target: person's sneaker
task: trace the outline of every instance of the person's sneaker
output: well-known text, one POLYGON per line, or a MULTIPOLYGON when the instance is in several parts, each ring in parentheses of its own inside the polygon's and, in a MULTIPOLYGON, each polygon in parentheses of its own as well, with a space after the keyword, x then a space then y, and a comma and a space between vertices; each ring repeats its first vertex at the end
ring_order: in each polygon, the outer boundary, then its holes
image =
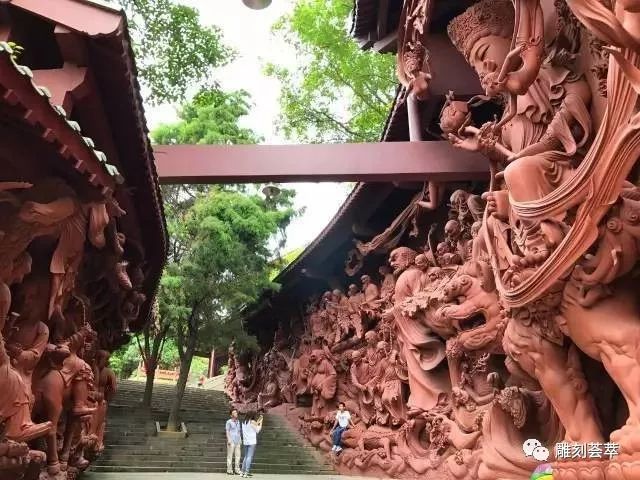
POLYGON ((336 453, 340 453, 343 450, 342 447, 338 446, 337 448, 336 446, 336 453))
POLYGON ((227 471, 227 475, 234 475, 234 472, 230 471, 227 471))

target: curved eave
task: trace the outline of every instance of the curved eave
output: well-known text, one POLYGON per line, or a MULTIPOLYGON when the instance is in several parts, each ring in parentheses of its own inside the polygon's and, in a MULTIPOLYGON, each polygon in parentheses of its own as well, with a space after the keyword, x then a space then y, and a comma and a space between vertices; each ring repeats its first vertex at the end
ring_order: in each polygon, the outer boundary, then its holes
POLYGON ((371 32, 376 30, 377 25, 378 7, 378 0, 354 0, 354 4, 352 12, 352 19, 350 31, 350 35, 355 38, 360 38, 368 36, 371 32))
POLYGON ((60 25, 87 38, 92 67, 103 98, 112 98, 106 105, 109 123, 113 126, 114 138, 121 161, 119 165, 138 210, 148 268, 144 288, 148 300, 141 310, 138 321, 132 323, 132 328, 141 327, 148 319, 168 252, 168 237, 159 183, 147 128, 139 82, 125 14, 122 10, 113 8, 101 2, 82 0, 3 0, 11 5, 56 25, 60 25))
POLYGON ((351 206, 358 198, 365 187, 366 183, 358 183, 351 192, 345 201, 331 220, 318 236, 288 265, 275 277, 274 283, 284 284, 287 278, 293 273, 299 274, 299 270, 303 268, 306 260, 310 257, 317 248, 326 238, 332 234, 336 226, 342 219, 351 206))
POLYGON ((94 50, 105 60, 98 62, 112 76, 117 76, 125 87, 121 91, 115 83, 105 80, 102 85, 105 90, 110 89, 114 95, 120 94, 127 99, 127 108, 119 108, 118 116, 123 128, 118 129, 118 145, 124 145, 128 148, 137 150, 135 157, 145 160, 143 164, 123 165, 125 176, 130 179, 144 177, 144 182, 139 181, 133 194, 137 205, 142 229, 145 235, 144 244, 147 255, 147 263, 150 267, 145 280, 145 290, 147 301, 141 310, 138 322, 132 323, 132 328, 140 328, 149 320, 153 302, 155 298, 168 253, 168 234, 161 193, 152 147, 149 137, 142 97, 130 38, 124 13, 119 13, 122 17, 122 27, 114 36, 93 40, 100 46, 94 50))
POLYGON ((50 102, 50 94, 45 86, 36 85, 33 81, 33 74, 29 68, 18 64, 13 57, 13 49, 5 42, 0 42, 0 87, 2 91, 2 101, 20 110, 22 121, 39 130, 44 140, 57 146, 60 156, 69 162, 70 167, 85 177, 88 183, 97 189, 107 198, 112 197, 117 183, 123 183, 123 179, 116 167, 108 163, 105 154, 95 149, 92 139, 82 135, 80 125, 68 119, 63 108, 50 102))
POLYGON ((120 10, 107 5, 103 2, 98 2, 83 0, 9 0, 8 3, 46 19, 51 20, 73 31, 93 37, 112 35, 119 30, 122 18, 120 10))

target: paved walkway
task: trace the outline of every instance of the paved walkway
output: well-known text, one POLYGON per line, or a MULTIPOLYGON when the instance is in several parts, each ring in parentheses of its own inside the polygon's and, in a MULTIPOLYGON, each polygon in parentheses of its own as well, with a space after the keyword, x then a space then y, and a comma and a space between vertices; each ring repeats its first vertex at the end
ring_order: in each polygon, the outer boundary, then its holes
MULTIPOLYGON (((224 480, 239 479, 242 477, 236 476, 229 476, 225 474, 215 473, 119 473, 93 473, 89 472, 82 475, 79 480, 166 480, 170 479, 175 480, 224 480)), ((371 480, 372 477, 358 477, 334 475, 303 475, 295 474, 289 476, 298 480, 371 480)), ((252 478, 256 480, 279 480, 290 475, 258 474, 254 474, 252 478)))

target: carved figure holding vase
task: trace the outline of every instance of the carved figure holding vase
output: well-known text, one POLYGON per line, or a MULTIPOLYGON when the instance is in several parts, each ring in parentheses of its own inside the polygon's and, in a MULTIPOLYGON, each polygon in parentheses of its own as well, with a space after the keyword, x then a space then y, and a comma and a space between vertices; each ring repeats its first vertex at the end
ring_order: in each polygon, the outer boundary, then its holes
POLYGON ((405 315, 400 306, 401 302, 419 292, 422 285, 422 272, 413 264, 418 253, 406 247, 400 247, 390 252, 389 263, 397 277, 394 293, 394 299, 397 305, 388 313, 393 316, 402 355, 407 363, 410 390, 410 394, 407 404, 409 408, 408 416, 414 416, 435 406, 440 396, 449 391, 450 386, 445 372, 434 370, 445 357, 444 343, 425 325, 405 315))
MULTIPOLYGON (((504 150, 485 145, 485 151, 503 161, 511 161, 503 173, 510 201, 520 202, 536 200, 550 193, 569 178, 573 171, 568 161, 586 141, 590 134, 591 122, 587 106, 590 99, 590 93, 585 81, 563 68, 546 64, 541 68, 537 79, 517 101, 517 109, 499 134, 504 146, 517 154, 505 157, 504 150), (575 125, 580 127, 578 140, 574 138, 575 125), (541 98, 549 98, 548 103, 540 102, 541 98), (552 91, 557 95, 543 94, 552 91)), ((530 375, 537 378, 551 399, 567 431, 567 438, 573 441, 597 441, 602 438, 591 398, 583 389, 574 389, 571 385, 581 377, 579 364, 556 339, 545 336, 544 329, 529 328, 516 319, 509 321, 505 335, 505 351, 530 375), (567 372, 566 378, 558 378, 558 371, 567 372), (558 396, 558 389, 563 390, 562 397, 558 396)), ((488 196, 488 210, 495 212, 485 226, 487 241, 495 242, 495 249, 505 260, 499 265, 507 270, 515 262, 517 268, 524 263, 517 259, 519 254, 525 257, 524 267, 531 267, 544 261, 561 237, 557 223, 562 217, 543 222, 520 220, 503 204, 496 203, 500 197, 493 194, 488 196), (504 240, 504 234, 510 228, 519 251, 512 252, 504 240)), ((464 54, 481 78, 495 71, 494 65, 500 64, 509 41, 504 25, 513 25, 505 5, 492 2, 480 2, 452 21, 449 27, 449 33, 454 43, 464 54), (489 15, 474 35, 459 35, 473 24, 482 12, 489 15)), ((475 144, 456 138, 453 143, 464 148, 479 149, 482 142, 477 135, 475 144)))

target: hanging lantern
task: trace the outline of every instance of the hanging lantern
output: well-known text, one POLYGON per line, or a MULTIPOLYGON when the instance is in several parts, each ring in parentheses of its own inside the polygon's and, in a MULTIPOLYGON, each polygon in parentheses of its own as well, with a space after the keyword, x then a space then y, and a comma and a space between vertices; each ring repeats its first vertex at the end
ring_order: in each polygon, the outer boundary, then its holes
POLYGON ((276 185, 272 183, 270 183, 263 187, 262 192, 265 196, 266 199, 271 199, 278 195, 281 191, 281 189, 276 185))
POLYGON ((270 5, 272 0, 243 0, 243 3, 248 7, 252 9, 257 10, 263 9, 269 6, 270 5))

